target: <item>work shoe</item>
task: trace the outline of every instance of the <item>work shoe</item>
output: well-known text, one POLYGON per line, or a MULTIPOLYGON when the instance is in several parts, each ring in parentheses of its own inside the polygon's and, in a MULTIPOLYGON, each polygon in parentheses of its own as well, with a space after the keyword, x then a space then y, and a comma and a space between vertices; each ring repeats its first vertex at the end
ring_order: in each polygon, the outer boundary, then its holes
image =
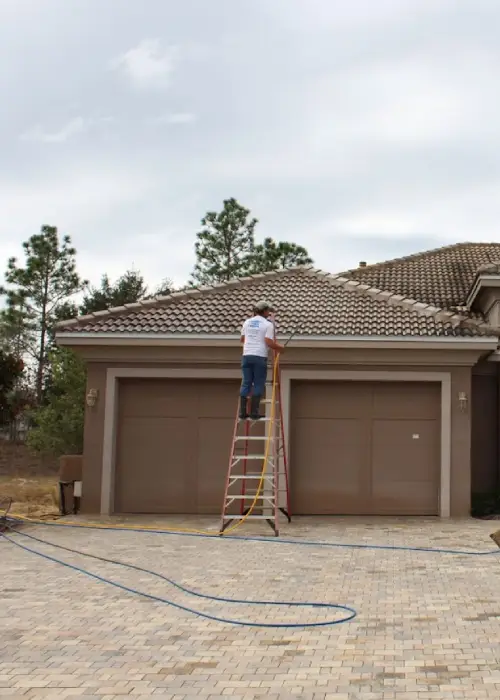
POLYGON ((258 420, 262 417, 260 414, 260 396, 252 396, 251 399, 250 412, 250 416, 251 420, 258 420))
POLYGON ((247 405, 247 397, 240 397, 240 406, 239 419, 241 420, 245 420, 248 418, 247 405))

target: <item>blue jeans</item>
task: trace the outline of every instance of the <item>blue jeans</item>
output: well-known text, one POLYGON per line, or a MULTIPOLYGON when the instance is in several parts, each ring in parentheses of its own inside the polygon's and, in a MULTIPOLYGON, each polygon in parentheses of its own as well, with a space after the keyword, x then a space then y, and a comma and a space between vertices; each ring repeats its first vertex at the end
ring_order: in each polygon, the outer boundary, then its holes
POLYGON ((240 392, 240 396, 247 397, 251 394, 253 388, 253 396, 263 396, 265 389, 265 385, 267 374, 267 358, 261 356, 249 355, 244 355, 242 359, 242 372, 243 378, 240 392))

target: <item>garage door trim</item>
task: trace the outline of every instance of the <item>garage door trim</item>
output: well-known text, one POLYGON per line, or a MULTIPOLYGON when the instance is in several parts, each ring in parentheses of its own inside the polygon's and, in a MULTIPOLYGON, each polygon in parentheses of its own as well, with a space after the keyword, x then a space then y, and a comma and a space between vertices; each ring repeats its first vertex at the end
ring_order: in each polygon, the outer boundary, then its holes
MULTIPOLYGON (((352 371, 324 371, 283 369, 281 375, 284 427, 289 449, 289 440, 291 381, 295 380, 342 381, 360 381, 437 382, 441 383, 441 450, 439 512, 440 517, 450 517, 451 481, 451 374, 444 372, 352 371)), ((240 369, 165 369, 136 367, 138 368, 107 368, 104 416, 104 435, 102 461, 101 492, 101 515, 111 515, 114 510, 114 481, 116 436, 118 420, 118 382, 120 378, 158 378, 199 379, 237 379, 241 377, 240 369)))

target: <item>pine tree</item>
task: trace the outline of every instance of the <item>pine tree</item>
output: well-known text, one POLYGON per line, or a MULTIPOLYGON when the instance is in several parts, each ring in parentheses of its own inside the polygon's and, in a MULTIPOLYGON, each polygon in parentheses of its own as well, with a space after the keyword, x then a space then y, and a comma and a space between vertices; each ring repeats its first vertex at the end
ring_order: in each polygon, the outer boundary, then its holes
POLYGON ((276 242, 271 238, 266 238, 262 244, 257 244, 254 249, 250 261, 250 271, 252 274, 265 272, 288 268, 300 265, 310 264, 313 262, 305 248, 297 244, 286 242, 276 242))
POLYGON ((80 308, 80 313, 84 315, 89 313, 125 305, 125 304, 134 303, 145 297, 147 289, 144 279, 141 274, 133 270, 129 270, 122 274, 115 283, 111 283, 107 274, 102 276, 100 287, 94 287, 90 288, 83 301, 80 308))
POLYGON ((50 344, 52 330, 60 308, 70 297, 84 289, 87 283, 81 279, 76 269, 76 251, 69 236, 64 236, 61 241, 56 227, 42 226, 40 233, 34 235, 27 241, 23 243, 25 257, 24 266, 19 266, 17 258, 9 258, 5 279, 8 286, 0 290, 6 297, 7 305, 2 314, 2 323, 17 335, 20 355, 29 354, 35 363, 35 392, 37 403, 42 401, 47 363, 47 355, 50 344))
POLYGON ((250 211, 231 198, 223 201, 223 210, 218 213, 209 211, 201 221, 202 229, 197 235, 195 246, 196 263, 192 276, 191 284, 204 285, 227 281, 246 274, 248 270, 249 259, 254 247, 254 230, 258 219, 250 218, 250 211))
POLYGON ((107 274, 102 276, 100 286, 89 289, 81 305, 79 310, 82 315, 125 305, 143 300, 151 299, 158 296, 166 296, 172 293, 174 287, 172 281, 166 278, 155 288, 154 292, 150 293, 142 275, 134 270, 128 270, 112 284, 107 274))

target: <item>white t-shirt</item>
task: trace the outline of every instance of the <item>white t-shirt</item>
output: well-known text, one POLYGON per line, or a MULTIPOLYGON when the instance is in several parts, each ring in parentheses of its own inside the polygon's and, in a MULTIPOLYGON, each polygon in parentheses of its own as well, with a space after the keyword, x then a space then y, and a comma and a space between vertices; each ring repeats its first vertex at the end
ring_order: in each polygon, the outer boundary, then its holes
POLYGON ((245 339, 243 349, 243 355, 254 355, 268 358, 268 347, 265 341, 266 338, 270 339, 274 339, 274 325, 264 317, 258 315, 246 320, 242 328, 241 334, 245 339))

